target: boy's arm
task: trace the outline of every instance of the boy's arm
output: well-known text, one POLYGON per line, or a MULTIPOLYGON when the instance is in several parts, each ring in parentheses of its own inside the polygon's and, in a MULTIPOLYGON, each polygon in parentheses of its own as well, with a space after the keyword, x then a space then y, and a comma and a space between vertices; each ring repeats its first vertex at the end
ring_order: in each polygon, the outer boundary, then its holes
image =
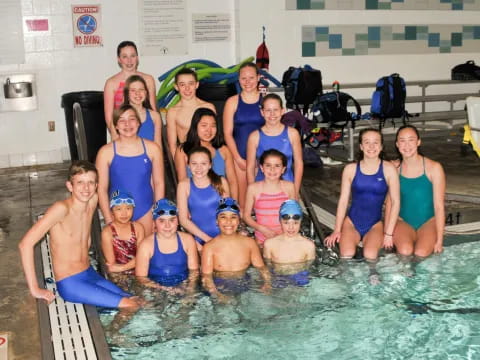
POLYGON ((175 157, 175 155, 177 144, 177 136, 176 123, 175 116, 176 110, 172 108, 170 109, 169 109, 166 116, 167 138, 168 146, 173 158, 175 157))
POLYGON ((34 258, 34 247, 45 235, 53 226, 64 219, 68 212, 66 205, 62 202, 58 202, 51 206, 47 211, 43 217, 36 223, 29 230, 24 236, 19 244, 19 248, 21 257, 22 264, 28 287, 32 296, 39 299, 44 299, 49 303, 54 300, 55 296, 51 291, 39 287, 36 276, 34 258))
POLYGON ((195 241, 190 234, 182 233, 183 244, 187 254, 188 260, 188 264, 189 274, 187 282, 187 290, 190 294, 194 292, 199 278, 199 270, 198 253, 195 241))
POLYGON ((217 289, 213 280, 213 272, 214 268, 213 259, 213 253, 211 249, 211 245, 210 247, 208 243, 202 249, 201 261, 202 283, 204 288, 212 295, 218 295, 219 293, 217 289))
POLYGON ((262 258, 259 247, 256 243, 252 238, 248 238, 249 243, 250 241, 251 255, 251 262, 254 267, 259 271, 264 281, 264 287, 270 287, 271 285, 271 275, 262 258))

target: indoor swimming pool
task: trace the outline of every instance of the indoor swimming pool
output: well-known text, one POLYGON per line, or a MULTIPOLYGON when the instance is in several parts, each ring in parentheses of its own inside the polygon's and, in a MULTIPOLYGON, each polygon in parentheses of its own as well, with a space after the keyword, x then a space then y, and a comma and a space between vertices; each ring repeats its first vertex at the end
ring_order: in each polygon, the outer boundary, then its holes
MULTIPOLYGON (((368 281, 369 268, 364 262, 335 266, 317 265, 312 272, 309 286, 274 288, 269 295, 259 291, 261 282, 254 269, 249 271, 256 286, 236 298, 234 303, 226 305, 215 304, 207 294, 200 292, 195 295, 194 303, 184 300, 177 295, 155 295, 148 291, 144 294, 155 306, 142 309, 120 330, 107 333, 107 339, 114 359, 249 359, 452 359, 480 359, 480 247, 475 236, 464 238, 467 242, 446 247, 442 256, 432 256, 416 266, 415 274, 393 254, 384 255, 377 266, 382 282, 374 287, 368 281)), ((104 327, 108 328, 117 311, 103 310, 99 314, 104 327)))

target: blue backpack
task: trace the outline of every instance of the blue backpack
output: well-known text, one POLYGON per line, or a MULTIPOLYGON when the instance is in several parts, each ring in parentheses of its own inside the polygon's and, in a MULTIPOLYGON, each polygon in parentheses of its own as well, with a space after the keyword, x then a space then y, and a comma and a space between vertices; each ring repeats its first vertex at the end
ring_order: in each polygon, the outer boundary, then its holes
POLYGON ((376 89, 372 96, 371 107, 370 111, 373 117, 383 120, 390 118, 401 118, 405 121, 407 114, 405 110, 406 88, 405 81, 397 72, 388 76, 386 76, 379 79, 376 84, 376 89))

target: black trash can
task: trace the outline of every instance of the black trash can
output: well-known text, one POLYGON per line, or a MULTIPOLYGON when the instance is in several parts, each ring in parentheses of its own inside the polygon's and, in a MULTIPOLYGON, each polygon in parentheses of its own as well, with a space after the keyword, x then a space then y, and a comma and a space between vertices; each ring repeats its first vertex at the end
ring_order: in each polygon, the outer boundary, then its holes
POLYGON ((98 150, 105 144, 107 139, 105 118, 104 114, 103 91, 84 91, 80 92, 74 92, 62 94, 61 105, 64 108, 69 147, 72 160, 79 160, 78 152, 76 147, 75 138, 73 112, 73 107, 74 103, 79 103, 82 109, 83 119, 85 130, 87 146, 88 160, 94 163, 98 150))
POLYGON ((223 115, 223 111, 226 100, 230 97, 237 94, 235 84, 220 84, 204 83, 200 83, 198 88, 196 94, 199 98, 205 101, 212 103, 215 107, 217 112, 217 116, 221 125, 222 123, 223 115))

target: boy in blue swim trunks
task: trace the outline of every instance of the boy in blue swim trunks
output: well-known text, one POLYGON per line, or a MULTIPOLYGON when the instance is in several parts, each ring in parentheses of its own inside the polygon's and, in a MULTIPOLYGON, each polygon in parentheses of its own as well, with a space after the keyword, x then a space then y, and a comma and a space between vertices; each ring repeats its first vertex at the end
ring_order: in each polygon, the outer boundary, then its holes
POLYGON ((93 215, 97 208, 98 198, 96 193, 98 177, 97 171, 94 165, 86 161, 76 161, 71 165, 66 186, 71 193, 70 197, 65 200, 54 203, 45 214, 25 235, 19 245, 23 267, 30 292, 35 298, 44 299, 49 303, 53 301, 56 296, 50 291, 39 287, 35 273, 34 254, 34 246, 49 232, 51 253, 55 278, 58 292, 64 300, 71 302, 113 308, 122 308, 137 309, 143 302, 139 298, 133 297, 102 277, 91 267, 88 252, 91 241, 91 225, 93 215))
POLYGON ((300 204, 295 200, 288 200, 282 203, 279 212, 280 221, 283 233, 275 237, 266 240, 264 246, 263 255, 266 263, 272 267, 273 272, 276 276, 273 281, 273 287, 285 287, 290 284, 298 286, 303 286, 308 284, 308 269, 314 260, 316 255, 313 241, 301 235, 300 230, 303 213, 300 204))
POLYGON ((259 271, 264 281, 264 290, 268 290, 270 286, 270 274, 264 263, 258 246, 253 238, 248 237, 238 234, 237 231, 240 219, 240 210, 235 200, 231 198, 225 198, 220 200, 216 213, 217 222, 221 233, 203 246, 201 263, 202 265, 202 282, 204 287, 212 296, 217 297, 220 302, 229 302, 229 297, 220 291, 236 294, 246 291, 249 287, 246 271, 252 264, 259 271))

